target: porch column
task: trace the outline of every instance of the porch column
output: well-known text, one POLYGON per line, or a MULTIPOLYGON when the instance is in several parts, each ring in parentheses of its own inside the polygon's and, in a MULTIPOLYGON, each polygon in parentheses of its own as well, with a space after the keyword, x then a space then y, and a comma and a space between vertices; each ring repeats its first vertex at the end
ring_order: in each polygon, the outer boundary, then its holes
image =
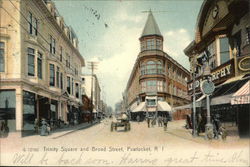
POLYGON ((21 87, 18 87, 16 90, 16 129, 17 131, 21 131, 23 128, 23 91, 21 87))

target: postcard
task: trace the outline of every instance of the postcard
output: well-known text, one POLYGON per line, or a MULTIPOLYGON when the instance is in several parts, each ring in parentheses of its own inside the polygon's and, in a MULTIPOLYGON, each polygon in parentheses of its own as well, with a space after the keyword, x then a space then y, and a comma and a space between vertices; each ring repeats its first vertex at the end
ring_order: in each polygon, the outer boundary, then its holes
POLYGON ((0 166, 7 166, 250 166, 250 114, 250 4, 250 0, 0 0, 0 166))

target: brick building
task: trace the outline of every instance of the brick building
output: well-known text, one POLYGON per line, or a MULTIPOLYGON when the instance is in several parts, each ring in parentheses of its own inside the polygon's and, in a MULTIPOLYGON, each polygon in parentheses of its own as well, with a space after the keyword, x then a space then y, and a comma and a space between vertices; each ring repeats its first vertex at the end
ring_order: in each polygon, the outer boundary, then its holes
POLYGON ((126 107, 132 114, 132 118, 139 114, 142 119, 146 116, 152 116, 155 114, 164 115, 168 115, 172 111, 172 107, 184 105, 189 103, 189 99, 187 95, 187 81, 189 78, 189 72, 181 65, 173 59, 173 58, 163 51, 163 41, 164 39, 161 33, 153 15, 151 11, 150 11, 144 28, 140 38, 139 38, 141 50, 137 58, 135 63, 131 74, 128 81, 126 89, 123 95, 124 102, 126 107))

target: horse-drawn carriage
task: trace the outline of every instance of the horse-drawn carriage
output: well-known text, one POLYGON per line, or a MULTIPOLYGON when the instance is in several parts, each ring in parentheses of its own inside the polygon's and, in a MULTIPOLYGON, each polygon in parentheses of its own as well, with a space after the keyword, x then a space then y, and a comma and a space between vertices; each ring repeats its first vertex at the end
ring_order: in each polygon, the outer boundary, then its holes
POLYGON ((121 118, 117 118, 116 121, 112 121, 111 126, 111 133, 114 129, 116 131, 118 127, 124 127, 124 131, 129 131, 131 128, 129 120, 126 114, 122 114, 122 117, 121 118))

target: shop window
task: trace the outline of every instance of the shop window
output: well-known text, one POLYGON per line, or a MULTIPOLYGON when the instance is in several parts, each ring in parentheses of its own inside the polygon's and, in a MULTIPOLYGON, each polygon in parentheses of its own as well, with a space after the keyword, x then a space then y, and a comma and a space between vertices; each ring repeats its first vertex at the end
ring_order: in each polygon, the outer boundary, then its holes
POLYGON ((5 57, 4 59, 5 55, 5 43, 4 42, 0 42, 0 72, 4 72, 5 70, 5 57))
POLYGON ((35 74, 35 61, 34 63, 35 57, 35 50, 31 48, 28 48, 28 75, 30 76, 34 76, 35 74))
POLYGON ((50 64, 50 86, 55 86, 55 68, 54 64, 50 64))
POLYGON ((37 64, 37 72, 38 78, 42 79, 42 61, 43 55, 39 52, 38 51, 37 64))
POLYGON ((23 130, 34 130, 34 122, 36 117, 35 112, 35 94, 27 91, 23 91, 23 130))
POLYGON ((16 94, 15 90, 0 90, 0 120, 1 122, 4 121, 6 122, 8 127, 10 131, 15 131, 16 129, 16 114, 15 116, 16 110, 16 94))
POLYGON ((230 60, 229 45, 228 38, 226 37, 222 37, 224 38, 220 38, 220 64, 224 64, 226 62, 230 60))
POLYGON ((147 99, 147 105, 150 106, 156 106, 156 100, 154 99, 147 99))

